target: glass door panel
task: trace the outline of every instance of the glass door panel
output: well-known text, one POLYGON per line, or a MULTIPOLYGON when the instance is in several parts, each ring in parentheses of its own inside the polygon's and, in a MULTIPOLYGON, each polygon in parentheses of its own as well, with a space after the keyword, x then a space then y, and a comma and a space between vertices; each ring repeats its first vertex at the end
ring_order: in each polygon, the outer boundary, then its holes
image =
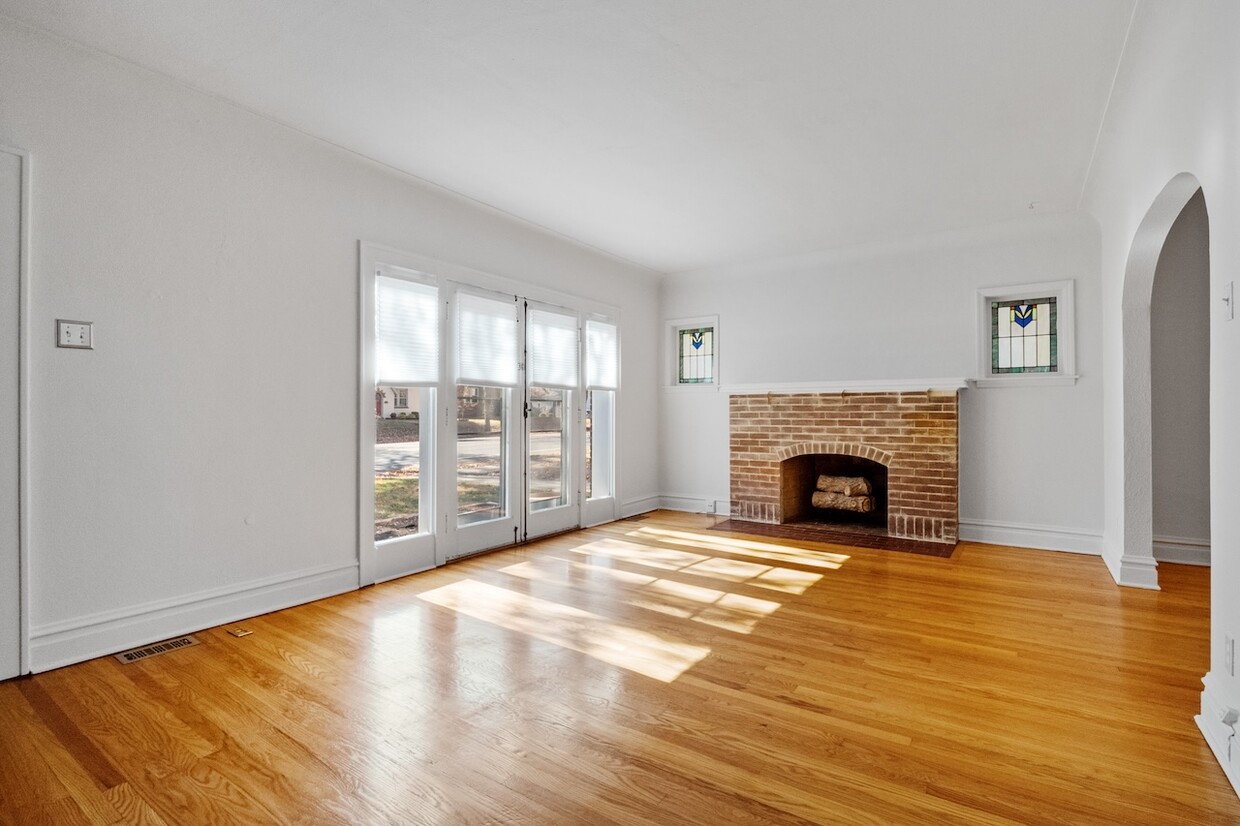
POLYGON ((457 481, 458 527, 505 518, 508 514, 508 478, 506 432, 508 388, 458 384, 457 389, 457 481))
POLYGON ((528 499, 530 512, 535 512, 566 505, 570 501, 566 488, 569 429, 565 425, 566 402, 571 391, 555 388, 530 387, 529 391, 530 405, 528 420, 528 499))
POLYGON ((574 446, 573 424, 576 419, 573 403, 574 392, 563 388, 530 387, 529 392, 529 415, 527 419, 527 514, 526 537, 532 538, 577 527, 580 523, 576 463, 572 458, 579 452, 574 446))
POLYGON ((422 434, 422 397, 432 391, 418 387, 400 387, 379 385, 375 392, 374 499, 374 538, 376 542, 426 532, 428 520, 423 517, 421 492, 423 443, 422 434))

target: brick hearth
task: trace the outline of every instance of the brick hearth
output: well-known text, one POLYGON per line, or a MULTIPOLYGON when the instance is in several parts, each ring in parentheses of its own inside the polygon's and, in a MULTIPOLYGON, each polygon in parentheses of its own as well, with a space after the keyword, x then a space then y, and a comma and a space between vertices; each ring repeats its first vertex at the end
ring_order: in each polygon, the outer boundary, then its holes
POLYGON ((770 524, 784 522, 781 504, 781 462, 805 454, 835 454, 863 457, 888 467, 887 531, 890 536, 955 543, 958 532, 958 398, 956 390, 913 392, 817 393, 734 395, 730 400, 731 517, 770 524))

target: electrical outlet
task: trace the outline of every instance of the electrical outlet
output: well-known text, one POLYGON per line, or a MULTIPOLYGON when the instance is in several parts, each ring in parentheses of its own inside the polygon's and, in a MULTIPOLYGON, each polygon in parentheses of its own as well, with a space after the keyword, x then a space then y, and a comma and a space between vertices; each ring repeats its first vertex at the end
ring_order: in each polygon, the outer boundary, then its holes
POLYGON ((1229 676, 1235 677, 1235 646, 1233 637, 1225 634, 1224 639, 1223 665, 1225 673, 1229 676))

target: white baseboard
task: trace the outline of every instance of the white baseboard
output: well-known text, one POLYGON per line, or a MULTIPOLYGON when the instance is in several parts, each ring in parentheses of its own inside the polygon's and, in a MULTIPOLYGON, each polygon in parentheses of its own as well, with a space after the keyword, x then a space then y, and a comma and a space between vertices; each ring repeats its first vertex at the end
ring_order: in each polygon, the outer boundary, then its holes
POLYGON ((657 496, 650 496, 626 501, 621 504, 620 513, 618 518, 622 519, 659 509, 661 506, 661 497, 657 496))
MULTIPOLYGON (((1075 529, 1050 526, 1009 523, 986 520, 960 520, 960 538, 966 541, 1096 555, 1102 554, 1102 534, 1075 529)), ((658 507, 684 512, 716 514, 722 516, 730 516, 730 500, 688 495, 666 494, 658 498, 658 507)))
POLYGON ((665 494, 660 497, 660 505, 663 509, 694 513, 702 513, 723 516, 730 516, 730 500, 688 495, 665 494))
POLYGON ((971 520, 961 519, 959 525, 960 540, 1018 547, 1096 555, 1101 555, 1103 544, 1101 534, 1077 529, 1052 526, 1002 522, 976 519, 971 520))
POLYGON ((1209 540, 1205 540, 1177 537, 1155 536, 1153 540, 1153 554, 1156 561, 1209 567, 1211 563, 1211 545, 1209 540))
POLYGON ((31 671, 41 672, 184 634, 358 589, 358 565, 355 561, 344 565, 323 566, 295 573, 202 592, 48 624, 31 629, 31 671))
POLYGON ((1240 796, 1240 737, 1235 736, 1240 729, 1240 722, 1234 728, 1223 723, 1224 716, 1229 708, 1237 708, 1225 701, 1213 675, 1208 673, 1202 680, 1204 688, 1201 697, 1201 713, 1194 719, 1236 793, 1240 796))

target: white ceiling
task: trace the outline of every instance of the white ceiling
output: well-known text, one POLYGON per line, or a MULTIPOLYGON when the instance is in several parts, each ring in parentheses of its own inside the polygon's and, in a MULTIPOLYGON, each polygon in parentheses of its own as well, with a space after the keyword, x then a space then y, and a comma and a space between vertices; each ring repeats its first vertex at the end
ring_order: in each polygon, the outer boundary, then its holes
POLYGON ((347 0, 0 0, 0 12, 156 71, 543 227, 663 273, 998 222, 1030 214, 1076 209, 1135 0, 347 0))

